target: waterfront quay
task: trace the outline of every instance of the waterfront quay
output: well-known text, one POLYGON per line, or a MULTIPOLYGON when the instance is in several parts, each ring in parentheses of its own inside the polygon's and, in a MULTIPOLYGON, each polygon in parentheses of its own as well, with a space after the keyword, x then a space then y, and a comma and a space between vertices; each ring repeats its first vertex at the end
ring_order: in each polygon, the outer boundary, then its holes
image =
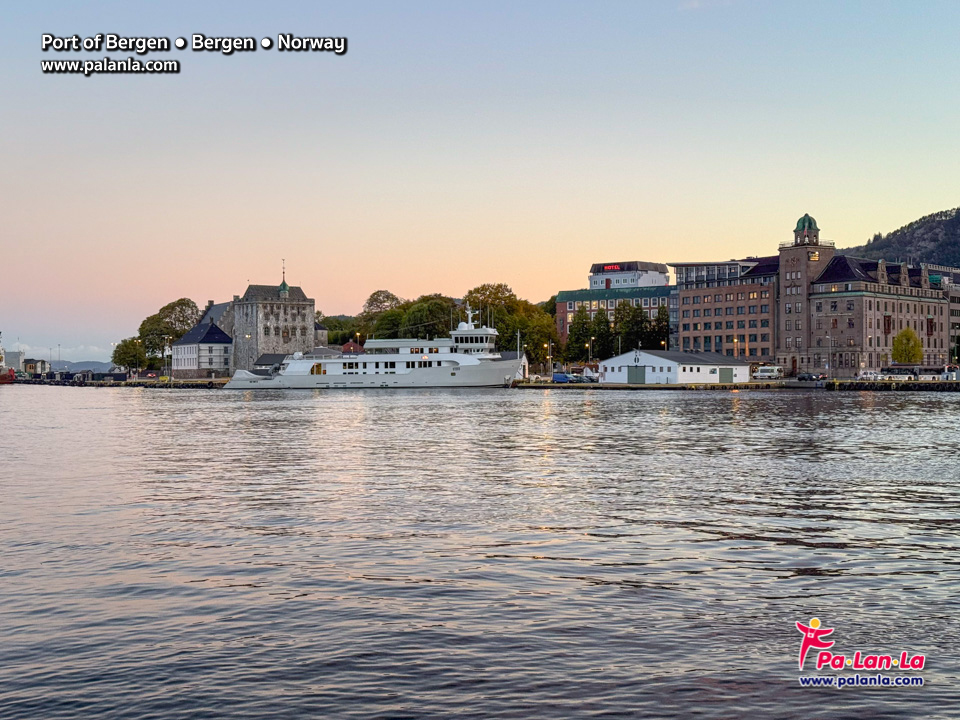
POLYGON ((16 379, 14 384, 70 387, 119 388, 187 389, 222 389, 230 379, 228 378, 207 379, 192 380, 141 380, 137 379, 123 381, 101 380, 81 380, 29 379, 16 379))
POLYGON ((517 388, 531 390, 546 390, 553 389, 567 391, 620 390, 663 390, 728 391, 787 390, 814 390, 866 392, 875 391, 960 392, 960 381, 876 381, 834 380, 810 382, 786 381, 781 380, 730 384, 698 384, 694 383, 682 384, 638 384, 536 383, 524 382, 516 384, 517 388))

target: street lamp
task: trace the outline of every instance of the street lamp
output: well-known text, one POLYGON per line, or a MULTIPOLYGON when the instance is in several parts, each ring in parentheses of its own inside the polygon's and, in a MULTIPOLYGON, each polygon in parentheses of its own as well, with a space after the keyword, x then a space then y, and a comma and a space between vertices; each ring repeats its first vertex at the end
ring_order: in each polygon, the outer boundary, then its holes
POLYGON ((547 363, 551 373, 553 369, 551 359, 552 361, 552 340, 548 341, 550 342, 544 344, 544 348, 547 349, 547 363))
POLYGON ((355 333, 356 337, 356 343, 359 347, 360 343, 360 333, 359 331, 355 333))

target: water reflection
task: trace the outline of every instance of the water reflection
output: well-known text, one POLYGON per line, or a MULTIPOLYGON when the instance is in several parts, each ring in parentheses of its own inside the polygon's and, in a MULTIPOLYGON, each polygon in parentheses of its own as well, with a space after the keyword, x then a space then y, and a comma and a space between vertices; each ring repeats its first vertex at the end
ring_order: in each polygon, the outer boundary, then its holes
POLYGON ((833 693, 826 699, 835 714, 873 717, 936 716, 951 698, 956 680, 958 542, 953 530, 960 506, 956 477, 958 399, 954 396, 896 394, 612 392, 475 392, 257 393, 79 390, 15 386, 0 393, 0 420, 7 447, 0 456, 3 624, 0 628, 0 704, 11 716, 267 715, 281 705, 293 715, 423 717, 716 716, 806 717, 822 711, 825 696, 796 686, 796 619, 827 618, 845 647, 902 647, 931 657, 923 690, 833 693))

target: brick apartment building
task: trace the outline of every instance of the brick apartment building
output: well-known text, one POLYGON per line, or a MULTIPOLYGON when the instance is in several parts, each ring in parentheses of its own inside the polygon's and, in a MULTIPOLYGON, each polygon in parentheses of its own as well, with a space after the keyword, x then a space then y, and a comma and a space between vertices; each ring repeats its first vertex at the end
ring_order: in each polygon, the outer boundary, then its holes
POLYGON ((778 273, 778 256, 710 263, 680 263, 670 264, 676 269, 679 306, 679 349, 688 352, 713 352, 757 362, 773 362, 775 350, 776 304, 778 273))
POLYGON ((679 339, 681 350, 722 353, 782 365, 788 375, 806 371, 824 371, 835 377, 851 377, 863 370, 877 370, 891 363, 893 338, 906 326, 915 329, 924 347, 924 365, 939 365, 951 362, 951 324, 954 311, 960 320, 959 269, 938 266, 891 264, 836 254, 834 243, 819 238, 819 228, 813 218, 806 214, 797 221, 792 242, 781 243, 777 256, 716 263, 676 263, 680 314, 679 339))

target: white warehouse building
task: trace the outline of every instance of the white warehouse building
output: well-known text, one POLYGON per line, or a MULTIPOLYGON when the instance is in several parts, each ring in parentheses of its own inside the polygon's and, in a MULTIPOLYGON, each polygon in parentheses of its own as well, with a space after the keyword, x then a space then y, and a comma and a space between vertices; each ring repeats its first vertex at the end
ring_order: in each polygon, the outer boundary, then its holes
POLYGON ((750 364, 733 358, 715 353, 688 353, 677 351, 634 350, 600 362, 600 384, 710 384, 745 383, 750 381, 750 364))

